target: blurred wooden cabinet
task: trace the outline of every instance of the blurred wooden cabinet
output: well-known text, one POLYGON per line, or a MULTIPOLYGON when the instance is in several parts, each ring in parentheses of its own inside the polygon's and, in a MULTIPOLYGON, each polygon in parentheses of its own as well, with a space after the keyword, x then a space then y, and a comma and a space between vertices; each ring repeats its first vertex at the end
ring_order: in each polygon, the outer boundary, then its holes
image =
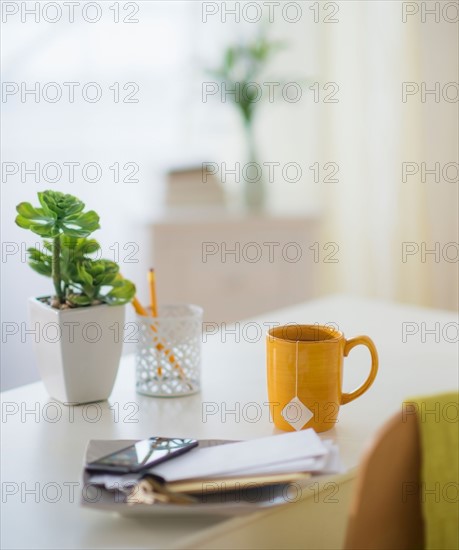
POLYGON ((163 303, 194 303, 204 307, 204 319, 209 322, 230 322, 303 301, 314 296, 317 280, 317 247, 318 223, 316 218, 237 215, 223 213, 220 215, 167 217, 153 225, 153 240, 154 262, 157 269, 158 293, 163 303))

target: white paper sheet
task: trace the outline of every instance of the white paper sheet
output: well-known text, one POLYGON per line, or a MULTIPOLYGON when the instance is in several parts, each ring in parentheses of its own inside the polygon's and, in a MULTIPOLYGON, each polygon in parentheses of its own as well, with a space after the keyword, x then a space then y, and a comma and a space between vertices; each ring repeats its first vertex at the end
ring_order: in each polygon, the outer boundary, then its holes
POLYGON ((238 473, 245 470, 265 469, 265 473, 270 465, 282 464, 289 461, 298 461, 328 455, 328 450, 313 429, 306 430, 219 446, 201 449, 195 449, 183 455, 152 468, 151 472, 162 477, 167 481, 171 481, 194 478, 210 477, 223 474, 238 473))
POLYGON ((340 460, 338 446, 329 440, 322 441, 328 450, 328 454, 318 457, 287 461, 277 464, 270 465, 262 467, 257 467, 245 469, 237 472, 238 475, 276 474, 302 472, 310 472, 314 474, 339 473, 344 469, 340 460))

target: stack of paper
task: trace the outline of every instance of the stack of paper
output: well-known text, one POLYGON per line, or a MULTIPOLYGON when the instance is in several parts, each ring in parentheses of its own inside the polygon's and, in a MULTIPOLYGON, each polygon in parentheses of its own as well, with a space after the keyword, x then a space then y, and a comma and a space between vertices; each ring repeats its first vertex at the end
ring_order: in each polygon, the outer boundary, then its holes
POLYGON ((324 467, 330 451, 313 430, 311 429, 298 432, 227 444, 220 446, 201 449, 199 447, 183 455, 159 465, 152 469, 153 473, 162 477, 168 482, 187 479, 231 476, 236 475, 255 475, 259 473, 267 474, 316 471, 320 470, 324 467))
MULTIPOLYGON (((285 482, 294 479, 304 479, 306 474, 336 473, 342 470, 337 447, 330 441, 322 441, 312 429, 251 440, 206 447, 200 446, 184 454, 167 461, 141 473, 118 476, 111 474, 90 474, 90 482, 107 488, 136 483, 148 473, 163 479, 171 490, 187 492, 186 487, 193 487, 193 483, 201 489, 206 481, 253 480, 262 485, 285 482)), ((232 486, 228 481, 227 488, 232 486)))

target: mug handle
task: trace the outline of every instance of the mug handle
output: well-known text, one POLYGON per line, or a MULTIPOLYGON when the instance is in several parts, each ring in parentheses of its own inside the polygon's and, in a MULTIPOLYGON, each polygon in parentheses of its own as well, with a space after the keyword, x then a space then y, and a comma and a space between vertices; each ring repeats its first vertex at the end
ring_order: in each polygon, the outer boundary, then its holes
POLYGON ((369 349, 371 356, 371 369, 368 377, 363 384, 351 393, 343 393, 341 399, 341 404, 345 404, 350 402, 362 395, 366 391, 367 391, 374 381, 378 370, 378 355, 373 341, 367 336, 358 336, 348 340, 347 339, 344 348, 344 356, 347 357, 350 351, 357 345, 364 345, 369 349))

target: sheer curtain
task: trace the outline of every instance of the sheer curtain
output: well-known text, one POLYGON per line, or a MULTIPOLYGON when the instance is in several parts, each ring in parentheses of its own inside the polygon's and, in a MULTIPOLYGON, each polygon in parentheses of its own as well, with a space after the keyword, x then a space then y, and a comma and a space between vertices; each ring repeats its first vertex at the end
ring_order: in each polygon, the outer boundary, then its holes
MULTIPOLYGON (((442 20, 438 23, 431 17, 422 22, 420 15, 403 20, 400 2, 341 2, 340 24, 322 28, 321 46, 323 74, 326 80, 339 82, 340 102, 336 105, 323 105, 321 147, 324 159, 333 158, 340 166, 340 183, 323 188, 324 241, 336 241, 340 247, 339 263, 334 266, 323 264, 323 291, 336 289, 423 305, 456 309, 458 304, 458 265, 457 261, 458 215, 457 165, 458 159, 458 103, 433 95, 421 96, 422 87, 429 89, 458 81, 458 26, 442 20), (415 82, 419 87, 419 93, 402 100, 402 82, 415 82), (439 162, 439 182, 435 181, 435 174, 422 173, 434 168, 439 162), (404 165, 407 172, 418 169, 417 173, 403 177, 404 165)), ((455 86, 451 84, 449 97, 453 99, 455 86)))

